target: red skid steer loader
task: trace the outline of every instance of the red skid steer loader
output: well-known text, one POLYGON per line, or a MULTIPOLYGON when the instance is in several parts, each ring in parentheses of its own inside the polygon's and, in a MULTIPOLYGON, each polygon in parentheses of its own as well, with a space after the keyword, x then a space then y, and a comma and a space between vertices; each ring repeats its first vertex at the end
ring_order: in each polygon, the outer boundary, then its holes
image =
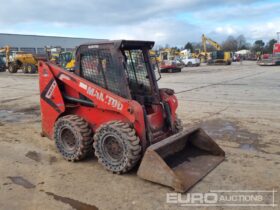
POLYGON ((75 72, 71 73, 56 65, 51 63, 40 61, 39 70, 42 123, 42 135, 54 140, 58 150, 67 161, 81 161, 88 153, 93 152, 92 147, 99 162, 108 170, 114 173, 120 174, 128 172, 141 161, 137 174, 144 179, 174 188, 177 192, 185 192, 220 163, 224 160, 225 153, 201 128, 183 131, 181 122, 176 114, 178 103, 173 90, 169 89, 159 89, 157 83, 157 72, 153 68, 149 55, 149 51, 153 46, 155 42, 145 41, 123 41, 104 41, 96 43, 82 45, 77 48, 75 72))

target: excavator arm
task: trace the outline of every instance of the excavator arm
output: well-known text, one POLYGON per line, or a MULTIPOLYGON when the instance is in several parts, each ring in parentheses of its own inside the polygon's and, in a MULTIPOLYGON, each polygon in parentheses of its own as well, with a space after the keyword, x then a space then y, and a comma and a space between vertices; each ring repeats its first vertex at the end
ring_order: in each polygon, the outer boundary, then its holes
POLYGON ((206 45, 207 42, 211 45, 217 49, 215 50, 221 50, 221 46, 216 42, 209 38, 207 38, 203 33, 202 37, 202 41, 203 49, 204 52, 207 52, 206 45))

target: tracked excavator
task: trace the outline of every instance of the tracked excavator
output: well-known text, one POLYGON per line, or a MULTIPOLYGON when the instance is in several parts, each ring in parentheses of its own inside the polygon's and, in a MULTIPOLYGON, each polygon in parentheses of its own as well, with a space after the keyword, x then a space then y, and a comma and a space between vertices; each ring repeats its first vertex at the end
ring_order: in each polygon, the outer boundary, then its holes
POLYGON ((204 58, 208 65, 216 65, 221 64, 230 65, 232 61, 231 56, 231 54, 232 53, 223 51, 221 46, 218 43, 207 37, 203 34, 202 37, 202 42, 203 52, 201 52, 203 58, 204 55, 204 58), (207 42, 217 50, 210 53, 207 53, 207 45, 206 47, 207 42))

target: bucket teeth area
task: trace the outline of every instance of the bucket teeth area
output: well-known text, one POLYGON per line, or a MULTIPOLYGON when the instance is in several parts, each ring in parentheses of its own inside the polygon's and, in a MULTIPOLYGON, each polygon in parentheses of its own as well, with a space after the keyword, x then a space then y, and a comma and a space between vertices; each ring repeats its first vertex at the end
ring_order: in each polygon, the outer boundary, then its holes
POLYGON ((142 178, 157 183, 171 187, 179 192, 185 192, 205 176, 225 159, 225 152, 216 144, 214 140, 205 133, 201 128, 184 131, 178 134, 171 136, 164 140, 150 146, 145 153, 137 173, 142 178))

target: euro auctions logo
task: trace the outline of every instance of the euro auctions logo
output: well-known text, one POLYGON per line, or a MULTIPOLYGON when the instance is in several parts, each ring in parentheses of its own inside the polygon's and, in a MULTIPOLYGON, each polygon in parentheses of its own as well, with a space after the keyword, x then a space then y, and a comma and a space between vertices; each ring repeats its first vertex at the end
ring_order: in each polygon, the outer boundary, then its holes
POLYGON ((189 193, 185 194, 177 193, 166 193, 166 202, 169 204, 176 204, 180 206, 202 206, 206 207, 215 206, 228 206, 251 207, 258 207, 256 206, 262 207, 277 207, 275 199, 275 193, 278 191, 272 190, 273 191, 259 190, 212 190, 207 193, 189 193))

